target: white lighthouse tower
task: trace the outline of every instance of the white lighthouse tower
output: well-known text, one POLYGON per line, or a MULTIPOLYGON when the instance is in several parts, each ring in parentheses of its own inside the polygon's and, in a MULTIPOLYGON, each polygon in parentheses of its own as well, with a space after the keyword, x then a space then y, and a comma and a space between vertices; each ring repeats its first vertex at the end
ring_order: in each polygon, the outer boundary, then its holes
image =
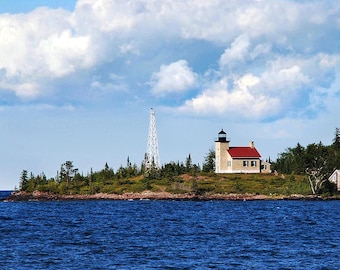
POLYGON ((227 165, 227 154, 226 154, 229 149, 229 144, 230 140, 228 139, 227 138, 227 133, 222 130, 218 133, 218 137, 215 143, 215 172, 218 173, 226 173, 228 168, 227 165))

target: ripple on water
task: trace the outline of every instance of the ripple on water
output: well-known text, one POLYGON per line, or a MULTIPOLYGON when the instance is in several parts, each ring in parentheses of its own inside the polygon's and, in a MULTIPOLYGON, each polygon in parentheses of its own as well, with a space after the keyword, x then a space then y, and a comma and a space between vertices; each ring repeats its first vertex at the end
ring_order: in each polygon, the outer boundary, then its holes
POLYGON ((1 235, 0 256, 3 265, 2 269, 127 269, 340 269, 340 254, 339 250, 340 234, 338 227, 340 223, 340 202, 268 201, 236 202, 223 201, 201 202, 186 201, 182 202, 174 201, 75 201, 73 202, 40 202, 0 203, 0 231, 1 235))

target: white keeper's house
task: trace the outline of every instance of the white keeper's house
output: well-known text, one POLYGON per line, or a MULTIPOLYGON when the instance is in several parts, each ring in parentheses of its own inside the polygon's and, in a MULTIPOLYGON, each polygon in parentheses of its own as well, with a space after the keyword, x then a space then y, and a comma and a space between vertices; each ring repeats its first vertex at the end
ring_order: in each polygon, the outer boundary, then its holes
POLYGON ((248 146, 243 146, 231 147, 229 143, 230 143, 230 139, 227 138, 227 134, 222 130, 218 133, 218 137, 215 143, 215 172, 218 173, 271 173, 270 163, 261 160, 261 155, 255 147, 253 141, 250 142, 248 146))

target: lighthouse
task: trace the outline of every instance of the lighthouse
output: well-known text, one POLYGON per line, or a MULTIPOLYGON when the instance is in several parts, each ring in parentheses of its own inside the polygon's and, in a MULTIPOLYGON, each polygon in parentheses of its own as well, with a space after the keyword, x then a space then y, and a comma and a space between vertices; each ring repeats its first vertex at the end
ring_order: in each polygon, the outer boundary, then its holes
POLYGON ((215 172, 218 173, 226 173, 228 169, 227 164, 227 152, 229 149, 229 144, 230 140, 227 137, 227 136, 226 132, 222 129, 218 134, 218 138, 215 142, 215 172))
POLYGON ((270 172, 270 163, 261 161, 261 155, 257 150, 255 146, 254 141, 250 141, 249 146, 230 146, 230 139, 228 139, 226 133, 223 129, 218 133, 218 137, 215 141, 215 172, 218 173, 265 173, 270 172))

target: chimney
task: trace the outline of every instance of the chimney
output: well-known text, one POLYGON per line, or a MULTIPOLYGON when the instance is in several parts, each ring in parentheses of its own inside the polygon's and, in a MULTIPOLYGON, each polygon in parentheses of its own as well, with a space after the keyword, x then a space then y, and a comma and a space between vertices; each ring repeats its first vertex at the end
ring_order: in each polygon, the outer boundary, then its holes
POLYGON ((254 147, 255 149, 254 142, 255 141, 250 141, 249 143, 249 147, 253 149, 254 147))

